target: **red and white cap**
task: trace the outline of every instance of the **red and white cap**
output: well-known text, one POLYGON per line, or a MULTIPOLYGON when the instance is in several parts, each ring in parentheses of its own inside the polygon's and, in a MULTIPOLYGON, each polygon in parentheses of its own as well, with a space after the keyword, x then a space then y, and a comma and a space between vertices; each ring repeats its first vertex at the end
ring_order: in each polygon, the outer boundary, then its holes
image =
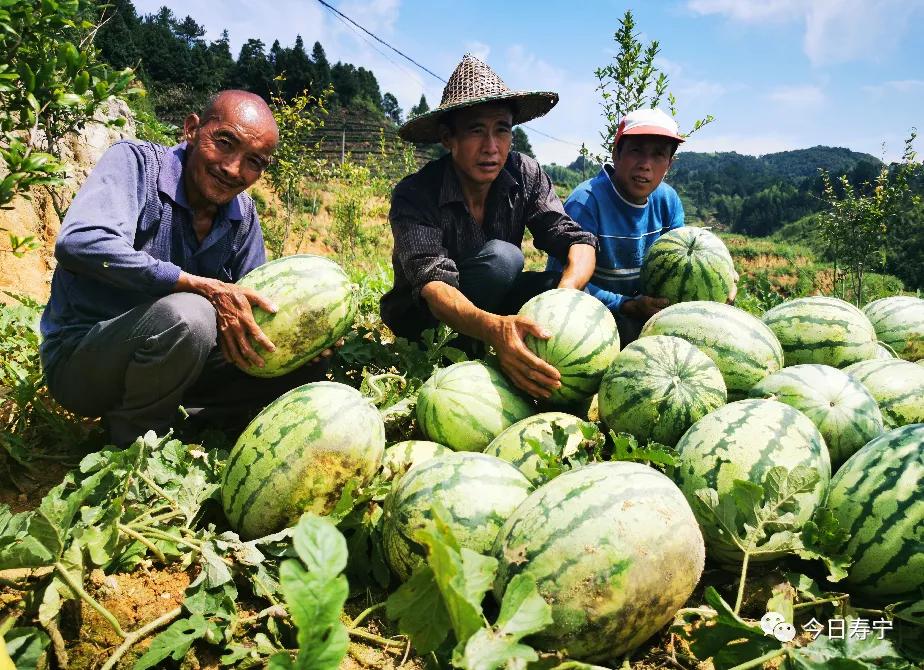
POLYGON ((620 122, 614 142, 614 147, 624 135, 655 135, 667 137, 680 142, 684 142, 684 138, 679 134, 679 126, 673 118, 659 109, 646 108, 633 111, 625 115, 620 122))

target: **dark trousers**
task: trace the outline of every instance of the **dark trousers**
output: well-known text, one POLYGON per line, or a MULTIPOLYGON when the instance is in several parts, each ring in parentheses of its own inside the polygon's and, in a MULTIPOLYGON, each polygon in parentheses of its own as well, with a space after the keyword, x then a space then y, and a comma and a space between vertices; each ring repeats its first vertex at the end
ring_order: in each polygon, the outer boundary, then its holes
POLYGON ((60 359, 47 374, 49 391, 56 400, 71 411, 84 416, 102 416, 109 425, 112 441, 118 446, 126 446, 149 430, 163 434, 181 418, 177 408, 181 405, 199 421, 232 431, 241 429, 264 407, 283 393, 299 385, 324 378, 327 365, 307 365, 281 377, 268 379, 252 377, 225 361, 217 345, 217 330, 215 309, 205 298, 191 293, 176 293, 139 306, 113 319, 97 324, 83 338, 71 354, 60 359))
MULTIPOLYGON (((460 276, 459 289, 476 307, 495 314, 508 315, 517 313, 524 303, 540 293, 557 287, 562 273, 523 271, 524 259, 522 251, 513 244, 497 239, 489 241, 474 255, 456 263, 460 276)), ((395 334, 413 341, 419 340, 423 330, 437 327, 439 323, 422 300, 420 305, 408 310, 397 322, 388 324, 395 334)), ((460 336, 455 344, 470 352, 478 347, 471 338, 460 336)))

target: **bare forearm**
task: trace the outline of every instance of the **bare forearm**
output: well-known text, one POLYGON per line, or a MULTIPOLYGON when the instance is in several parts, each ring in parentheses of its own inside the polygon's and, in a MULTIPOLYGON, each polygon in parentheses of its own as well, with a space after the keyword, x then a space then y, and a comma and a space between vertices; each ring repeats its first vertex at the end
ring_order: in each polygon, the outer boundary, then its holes
POLYGON ((450 326, 454 331, 491 343, 498 328, 498 317, 475 306, 461 291, 443 282, 433 281, 426 284, 421 291, 421 297, 425 300, 433 315, 440 321, 450 326))
POLYGON ((571 288, 582 290, 590 280, 595 268, 596 256, 594 247, 587 244, 573 244, 569 249, 568 258, 559 284, 559 288, 571 288))

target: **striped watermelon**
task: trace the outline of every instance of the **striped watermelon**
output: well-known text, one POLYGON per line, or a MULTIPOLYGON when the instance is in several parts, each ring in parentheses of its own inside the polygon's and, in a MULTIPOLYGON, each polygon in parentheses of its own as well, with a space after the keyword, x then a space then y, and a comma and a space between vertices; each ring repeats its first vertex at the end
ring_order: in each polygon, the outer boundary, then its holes
POLYGON ((726 385, 729 400, 741 399, 760 380, 783 367, 783 351, 774 334, 757 318, 738 308, 726 304, 704 301, 694 301, 669 306, 656 314, 645 324, 639 336, 668 335, 679 337, 695 345, 715 362, 721 372, 726 385))
POLYGON ((765 313, 763 319, 777 337, 784 350, 786 366, 808 363, 822 364, 841 369, 856 362, 873 358, 876 354, 876 333, 866 315, 850 303, 833 297, 813 296, 783 302, 765 313))
POLYGON ((405 473, 411 468, 429 459, 450 453, 449 449, 437 443, 423 440, 410 440, 397 443, 385 449, 382 464, 382 475, 387 479, 399 477, 405 473))
POLYGON ((600 413, 608 427, 618 432, 630 433, 643 443, 651 440, 670 446, 674 445, 691 425, 710 412, 725 404, 727 399, 726 387, 720 371, 711 359, 690 343, 678 337, 659 335, 640 339, 626 346, 611 364, 602 381, 599 394, 600 413))
MULTIPOLYGON (((766 474, 772 467, 781 466, 791 470, 800 465, 816 469, 821 477, 813 490, 795 496, 795 508, 792 512, 798 529, 812 516, 823 499, 831 474, 830 459, 822 437, 815 425, 805 415, 789 406, 773 400, 748 399, 731 403, 702 418, 689 429, 677 444, 678 464, 673 477, 697 513, 709 553, 722 563, 738 563, 742 554, 717 526, 713 517, 705 514, 696 500, 696 490, 710 488, 717 491, 721 505, 732 489, 732 480, 739 479, 762 485, 766 474)), ((765 561, 782 557, 790 547, 784 545, 777 551, 753 554, 750 561, 765 561)))
POLYGON ((842 527, 851 533, 845 552, 853 561, 847 579, 852 592, 887 601, 919 598, 924 584, 924 459, 924 424, 914 424, 889 431, 872 441, 850 458, 837 472, 832 480, 826 506, 832 511, 842 527))
POLYGON ((497 535, 492 554, 500 561, 493 590, 498 602, 512 578, 521 573, 533 576, 539 592, 551 606, 553 623, 531 639, 536 647, 554 651, 566 651, 569 657, 589 661, 606 661, 635 648, 668 623, 691 595, 705 566, 703 540, 692 511, 677 486, 657 470, 641 464, 626 462, 603 462, 565 472, 536 490, 519 506, 497 535))
POLYGON ((824 365, 805 364, 788 368, 767 377, 751 389, 750 395, 754 398, 771 398, 791 406, 800 411, 815 423, 824 438, 833 465, 841 463, 871 440, 884 432, 883 418, 876 400, 863 386, 843 371, 824 365))
POLYGON ((876 400, 882 412, 886 430, 916 423, 924 423, 924 369, 910 362, 897 359, 888 360, 875 359, 857 363, 845 369, 848 374, 862 384, 876 400))
POLYGON ((426 381, 418 395, 416 415, 422 430, 429 439, 458 451, 482 451, 491 440, 512 424, 535 413, 535 406, 518 393, 500 372, 480 361, 464 361, 439 370, 426 381))
POLYGON ((275 315, 253 306, 254 320, 276 347, 275 351, 269 352, 252 340, 252 345, 265 361, 264 367, 250 366, 242 369, 249 374, 260 377, 277 377, 292 371, 315 357, 342 337, 351 327, 358 308, 356 288, 338 265, 326 257, 306 254, 283 257, 265 264, 253 270, 237 283, 241 286, 253 289, 276 305, 278 309, 275 315))
POLYGON ((538 470, 543 462, 525 441, 530 438, 536 439, 544 446, 554 446, 553 433, 553 424, 557 424, 562 429, 569 433, 562 456, 571 456, 577 451, 583 439, 579 426, 584 422, 575 416, 561 412, 544 412, 522 420, 507 428, 488 445, 483 453, 499 458, 516 466, 533 485, 542 479, 538 470))
POLYGON ((531 299, 519 310, 519 315, 529 317, 550 334, 550 339, 542 340, 528 334, 525 338, 526 346, 537 356, 557 369, 561 375, 561 386, 553 391, 548 401, 557 405, 568 405, 588 400, 597 390, 604 372, 619 350, 619 336, 613 315, 600 301, 586 293, 572 289, 552 289, 531 299))
POLYGON ((335 382, 318 382, 300 386, 283 395, 258 414, 241 435, 231 452, 223 474, 221 498, 225 513, 232 527, 246 538, 263 536, 293 524, 306 510, 322 515, 330 512, 338 500, 345 484, 354 477, 364 484, 372 478, 380 466, 385 446, 384 424, 375 406, 353 388, 335 382))
POLYGON ((733 262, 730 254, 721 239, 705 228, 686 226, 669 231, 661 236, 648 250, 641 269, 640 278, 643 295, 667 299, 672 303, 706 300, 726 303, 735 283, 733 262))
POLYGON ((408 471, 386 498, 384 509, 383 541, 386 560, 402 581, 406 580, 415 568, 423 563, 426 550, 413 539, 416 531, 424 528, 433 519, 432 508, 437 501, 449 512, 446 521, 460 545, 482 554, 489 551, 500 527, 533 488, 520 471, 506 461, 479 453, 451 453, 425 461, 408 471))
POLYGON ((924 300, 910 296, 895 296, 876 300, 866 305, 863 310, 873 325, 879 340, 893 349, 901 359, 912 361, 924 359, 924 300))

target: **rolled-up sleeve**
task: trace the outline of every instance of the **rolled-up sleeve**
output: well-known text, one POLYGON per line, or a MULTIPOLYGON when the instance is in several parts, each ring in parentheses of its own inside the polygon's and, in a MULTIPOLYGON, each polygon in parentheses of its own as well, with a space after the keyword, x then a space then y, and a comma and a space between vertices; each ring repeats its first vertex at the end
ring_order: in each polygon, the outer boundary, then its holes
POLYGON ((440 281, 457 288, 459 287, 459 272, 455 262, 448 256, 448 251, 443 242, 443 231, 439 224, 438 213, 424 211, 411 195, 399 186, 393 193, 389 217, 394 239, 395 254, 401 269, 410 285, 412 297, 415 303, 420 303, 420 292, 427 283, 434 281, 440 281))
POLYGON ((535 170, 525 170, 527 201, 525 207, 525 224, 533 235, 535 247, 546 252, 563 263, 566 261, 570 247, 575 244, 585 244, 596 247, 596 237, 591 233, 582 229, 566 212, 560 200, 548 175, 536 165, 535 170))
POLYGON ((55 248, 55 256, 62 267, 77 274, 86 275, 116 287, 142 291, 155 295, 166 295, 172 291, 182 270, 175 264, 157 259, 133 247, 139 216, 145 204, 145 171, 143 158, 130 143, 118 143, 109 149, 101 158, 73 200, 64 219, 55 248))

